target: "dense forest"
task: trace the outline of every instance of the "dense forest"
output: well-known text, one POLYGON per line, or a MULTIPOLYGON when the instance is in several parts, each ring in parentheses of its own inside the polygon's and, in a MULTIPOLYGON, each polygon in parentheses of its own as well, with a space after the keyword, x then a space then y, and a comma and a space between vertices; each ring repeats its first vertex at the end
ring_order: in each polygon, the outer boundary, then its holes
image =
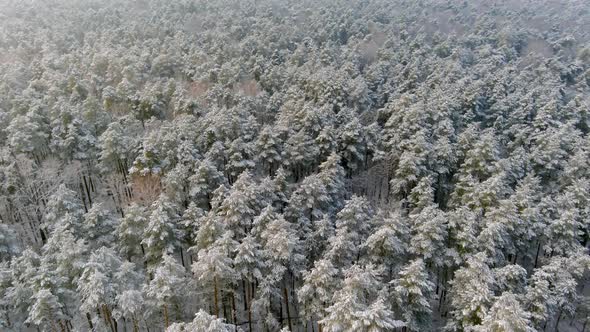
POLYGON ((484 332, 590 331, 590 255, 590 4, 583 0, 415 0, 29 0, 0 0, 0 331, 227 332, 461 331, 484 332))

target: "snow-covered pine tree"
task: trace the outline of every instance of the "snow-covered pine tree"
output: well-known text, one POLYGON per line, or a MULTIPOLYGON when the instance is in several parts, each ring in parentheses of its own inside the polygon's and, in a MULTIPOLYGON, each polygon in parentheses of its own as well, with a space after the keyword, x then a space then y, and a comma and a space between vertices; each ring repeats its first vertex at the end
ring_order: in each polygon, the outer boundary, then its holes
POLYGON ((172 312, 176 312, 174 317, 180 317, 182 300, 186 291, 187 279, 185 268, 169 254, 164 254, 161 261, 154 271, 153 277, 145 287, 145 293, 148 301, 153 302, 153 305, 162 310, 164 329, 170 327, 172 312))
POLYGON ((485 316, 486 316, 493 301, 493 293, 491 288, 494 282, 493 275, 487 263, 487 258, 484 253, 477 253, 469 258, 466 265, 455 272, 455 276, 451 283, 450 295, 451 317, 447 325, 447 329, 469 329, 481 324, 485 316))
POLYGON ((379 272, 375 270, 373 266, 369 265, 362 267, 358 265, 353 265, 344 272, 344 278, 339 290, 334 293, 331 302, 333 304, 326 309, 327 313, 326 317, 318 322, 328 331, 351 331, 356 330, 379 331, 398 328, 406 325, 402 322, 394 319, 394 313, 384 303, 380 295, 382 287, 379 277, 379 272))
POLYGON ((135 203, 133 203, 125 209, 125 216, 119 220, 117 227, 114 232, 117 240, 117 246, 120 253, 129 259, 142 255, 144 250, 142 243, 142 235, 144 227, 148 224, 147 212, 144 207, 135 203))
POLYGON ((148 266, 151 269, 155 268, 161 260, 162 256, 166 253, 172 253, 178 246, 182 237, 180 225, 178 224, 179 220, 176 210, 176 206, 169 201, 168 197, 163 194, 151 206, 151 212, 148 218, 148 223, 143 229, 143 238, 141 242, 145 249, 145 255, 148 266))
POLYGON ((405 325, 410 329, 416 331, 425 331, 430 330, 431 326, 430 313, 431 315, 430 301, 435 285, 431 282, 424 263, 423 259, 417 259, 404 266, 401 270, 398 277, 392 281, 394 287, 393 293, 397 301, 398 307, 403 314, 405 325))
POLYGON ((531 326, 530 317, 530 313, 526 312, 522 307, 514 294, 506 292, 497 298, 487 314, 484 318, 481 325, 475 328, 475 331, 517 331, 530 332, 537 331, 531 326))

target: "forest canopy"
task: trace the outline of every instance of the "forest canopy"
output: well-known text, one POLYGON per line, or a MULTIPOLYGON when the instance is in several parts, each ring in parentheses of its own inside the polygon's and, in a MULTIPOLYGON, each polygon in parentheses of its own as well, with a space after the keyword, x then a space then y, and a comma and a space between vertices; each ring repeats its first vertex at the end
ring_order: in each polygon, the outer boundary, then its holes
POLYGON ((178 0, 0 0, 0 331, 198 331, 326 331, 466 331, 479 332, 584 331, 590 316, 589 270, 590 164, 590 5, 584 0, 473 0, 178 0))

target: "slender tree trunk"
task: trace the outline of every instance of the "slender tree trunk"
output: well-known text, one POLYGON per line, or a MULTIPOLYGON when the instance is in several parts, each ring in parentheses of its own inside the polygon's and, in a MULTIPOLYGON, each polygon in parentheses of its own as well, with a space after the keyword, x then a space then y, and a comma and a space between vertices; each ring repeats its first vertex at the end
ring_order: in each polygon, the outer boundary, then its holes
POLYGON ((6 310, 7 308, 7 306, 3 306, 4 311, 5 313, 5 317, 7 325, 9 328, 12 325, 10 321, 10 316, 8 310, 6 310))
POLYGON ((286 309, 287 319, 290 331, 294 331, 292 329, 292 325, 290 312, 289 305, 289 300, 287 287, 285 287, 283 288, 285 301, 286 309))
POLYGON ((557 319, 557 321, 555 325, 555 331, 559 331, 559 325, 562 315, 562 311, 560 308, 559 313, 557 319))
POLYGON ((442 310, 443 296, 444 290, 441 289, 439 296, 438 310, 440 314, 441 312, 442 314, 442 310))
POLYGON ((176 314, 175 316, 177 321, 180 321, 181 319, 181 311, 180 307, 178 303, 176 303, 174 304, 175 310, 175 314, 176 314))
POLYGON ((46 244, 47 240, 46 232, 41 228, 39 230, 42 242, 42 244, 46 244))
POLYGON ((139 332, 139 326, 138 321, 135 314, 134 313, 132 317, 133 325, 133 332, 139 332))
POLYGON ((90 174, 88 177, 92 193, 93 192, 95 192, 95 187, 93 182, 92 177, 90 174))
POLYGON ((180 255, 182 266, 186 268, 184 260, 184 258, 182 246, 180 246, 180 255))
POLYGON ((87 214, 88 211, 88 207, 86 202, 85 195, 83 188, 82 183, 79 183, 79 187, 81 194, 82 201, 84 206, 84 209, 87 214))
POLYGON ((163 307, 164 318, 165 322, 165 329, 167 329, 169 325, 169 319, 167 307, 165 304, 163 307))
POLYGON ((233 291, 232 293, 232 298, 231 296, 232 306, 232 317, 235 327, 235 331, 237 332, 237 313, 235 299, 235 295, 233 291))
POLYGON ((247 289, 248 297, 248 301, 247 299, 248 306, 247 308, 248 318, 249 332, 252 332, 252 323, 251 300, 253 297, 253 292, 252 283, 249 282, 247 283, 248 287, 248 291, 247 289))
POLYGON ((219 314, 218 299, 218 291, 217 278, 215 275, 214 280, 214 312, 215 316, 219 318, 219 314))
POLYGON ((87 197, 89 202, 89 206, 92 207, 92 202, 90 192, 86 178, 85 174, 84 176, 83 174, 83 180, 86 191, 87 197))
POLYGON ((541 242, 539 239, 539 241, 536 254, 534 265, 534 268, 537 268, 538 264, 538 258, 540 253, 541 247, 541 242))
POLYGON ((243 296, 244 302, 244 311, 247 311, 248 309, 248 302, 247 296, 246 283, 244 279, 242 279, 243 296))
MULTIPOLYGON (((283 302, 281 298, 280 297, 278 302, 279 308, 279 320, 281 327, 284 327, 284 320, 285 320, 283 312, 283 302)), ((269 295, 269 301, 271 308, 271 312, 272 310, 272 295, 269 295)))
POLYGON ((228 320, 229 321, 227 312, 227 308, 226 303, 227 297, 222 289, 220 292, 221 294, 221 303, 223 311, 224 318, 228 320))
POLYGON ((112 317, 112 315, 110 310, 107 306, 106 308, 109 322, 109 324, 111 328, 114 332, 117 332, 117 327, 116 322, 112 317))
POLYGON ((149 325, 146 319, 144 317, 144 321, 146 328, 147 332, 150 332, 149 325))
MULTIPOLYGON (((440 273, 440 269, 437 269, 437 281, 436 285, 435 294, 439 294, 440 284, 441 278, 440 273)), ((439 307, 440 309, 440 305, 439 303, 439 307)))
POLYGON ((104 317, 103 317, 105 321, 109 326, 111 329, 111 331, 116 332, 116 329, 113 323, 113 320, 111 316, 110 311, 107 305, 103 305, 103 309, 104 317))

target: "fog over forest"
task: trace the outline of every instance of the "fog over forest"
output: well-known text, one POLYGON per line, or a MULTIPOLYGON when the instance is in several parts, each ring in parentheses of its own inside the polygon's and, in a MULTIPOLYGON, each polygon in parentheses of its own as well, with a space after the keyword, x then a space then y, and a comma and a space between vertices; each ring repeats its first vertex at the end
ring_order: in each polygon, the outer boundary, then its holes
POLYGON ((0 0, 0 331, 13 332, 182 332, 437 332, 590 332, 590 37, 590 2, 583 0, 0 0))

